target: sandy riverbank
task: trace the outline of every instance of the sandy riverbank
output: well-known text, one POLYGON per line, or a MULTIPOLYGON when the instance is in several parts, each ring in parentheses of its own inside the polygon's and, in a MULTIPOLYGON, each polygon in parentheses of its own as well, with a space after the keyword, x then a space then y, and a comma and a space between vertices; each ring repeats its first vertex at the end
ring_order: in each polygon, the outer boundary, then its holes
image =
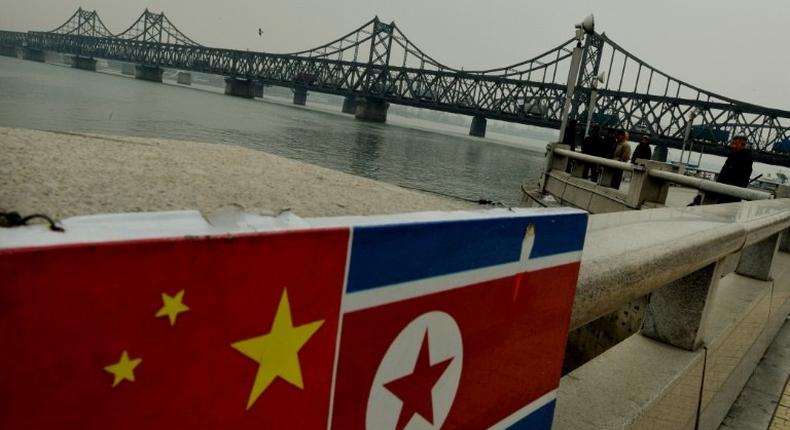
POLYGON ((17 211, 23 214, 44 213, 57 218, 96 213, 196 209, 207 214, 224 206, 237 205, 253 213, 279 212, 287 208, 302 217, 379 214, 433 210, 454 210, 476 208, 480 206, 410 190, 246 148, 224 145, 147 138, 69 134, 0 127, 0 211, 17 211))

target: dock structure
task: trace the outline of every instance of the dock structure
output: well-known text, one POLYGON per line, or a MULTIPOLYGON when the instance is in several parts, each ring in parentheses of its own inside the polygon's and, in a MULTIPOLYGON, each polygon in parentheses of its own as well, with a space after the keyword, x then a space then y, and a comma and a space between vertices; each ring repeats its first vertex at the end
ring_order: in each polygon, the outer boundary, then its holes
POLYGON ((790 244, 788 238, 790 223, 790 198, 684 208, 667 208, 591 215, 573 309, 571 328, 578 328, 647 295, 645 314, 638 334, 630 336, 607 351, 565 375, 560 382, 554 429, 645 428, 693 429, 698 421, 700 429, 717 429, 790 311, 790 244))

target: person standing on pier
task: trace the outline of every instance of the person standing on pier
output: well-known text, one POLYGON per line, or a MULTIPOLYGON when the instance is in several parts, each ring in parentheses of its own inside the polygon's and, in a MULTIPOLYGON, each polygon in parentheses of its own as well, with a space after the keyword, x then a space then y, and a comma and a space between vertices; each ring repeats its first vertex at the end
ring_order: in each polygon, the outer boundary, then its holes
POLYGON ((642 136, 638 145, 635 149, 632 156, 631 161, 634 164, 636 164, 636 160, 640 159, 647 160, 651 160, 652 152, 650 146, 650 140, 648 136, 642 136))
MULTIPOLYGON (((619 131, 616 133, 617 141, 617 145, 614 150, 613 159, 617 161, 626 162, 630 161, 631 157, 631 149, 627 139, 627 133, 623 131, 619 131)), ((618 169, 613 172, 612 184, 612 188, 619 189, 622 179, 623 171, 618 169)))
MULTIPOLYGON (((737 135, 732 138, 729 146, 730 152, 716 180, 717 182, 744 188, 748 187, 752 171, 752 166, 753 162, 751 152, 747 147, 747 140, 745 136, 737 135)), ((720 203, 736 202, 741 200, 736 197, 725 195, 717 195, 718 201, 720 203)))
MULTIPOLYGON (((582 144, 582 153, 593 156, 601 156, 603 145, 604 147, 604 142, 600 135, 600 128, 597 124, 593 124, 590 129, 590 133, 584 140, 582 144)), ((585 163, 582 176, 584 180, 590 177, 590 181, 597 182, 598 178, 598 166, 591 163, 585 163)))

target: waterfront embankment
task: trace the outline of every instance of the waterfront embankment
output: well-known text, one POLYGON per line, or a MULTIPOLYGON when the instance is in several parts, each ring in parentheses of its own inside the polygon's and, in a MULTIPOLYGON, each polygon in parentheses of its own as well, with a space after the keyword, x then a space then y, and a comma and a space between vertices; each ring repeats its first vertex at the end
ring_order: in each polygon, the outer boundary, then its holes
POLYGON ((276 213, 289 209, 302 217, 381 214, 433 210, 453 210, 477 208, 475 204, 431 195, 242 147, 161 139, 65 133, 0 127, 0 211, 17 211, 23 214, 43 213, 56 218, 99 213, 195 209, 208 213, 227 206, 238 206, 251 213, 276 213))

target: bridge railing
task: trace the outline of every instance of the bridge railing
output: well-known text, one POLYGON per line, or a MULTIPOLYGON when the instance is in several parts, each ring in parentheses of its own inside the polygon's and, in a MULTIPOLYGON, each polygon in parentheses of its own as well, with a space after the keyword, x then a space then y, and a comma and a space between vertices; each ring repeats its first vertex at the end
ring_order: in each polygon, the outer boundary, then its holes
POLYGON ((701 204, 714 204, 719 202, 723 196, 745 200, 761 200, 773 198, 771 194, 766 192, 724 184, 702 178, 686 176, 675 172, 676 167, 666 163, 647 160, 637 160, 637 164, 622 162, 571 151, 566 145, 552 144, 547 162, 547 169, 542 179, 542 191, 549 193, 562 202, 597 213, 666 206, 671 184, 695 189, 702 195, 701 204), (630 181, 625 189, 621 191, 619 178, 622 178, 624 172, 630 174, 630 181), (595 182, 591 180, 595 175, 594 171, 599 172, 595 182))
POLYGON ((790 310, 790 199, 782 199, 678 208, 666 208, 591 215, 589 223, 571 319, 571 329, 579 328, 643 296, 648 296, 639 332, 563 377, 559 390, 555 429, 640 428, 717 428, 790 310))

